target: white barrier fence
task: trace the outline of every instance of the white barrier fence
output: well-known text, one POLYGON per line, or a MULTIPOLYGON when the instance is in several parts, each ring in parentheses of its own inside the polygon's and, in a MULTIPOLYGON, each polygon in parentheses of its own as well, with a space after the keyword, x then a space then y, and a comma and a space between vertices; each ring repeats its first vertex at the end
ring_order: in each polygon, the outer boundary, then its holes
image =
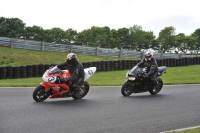
MULTIPOLYGON (((39 41, 35 41, 19 39, 8 38, 4 37, 0 37, 0 46, 4 46, 12 48, 18 48, 36 50, 46 51, 63 52, 70 52, 86 54, 102 56, 124 57, 143 58, 143 52, 134 51, 121 49, 122 50, 114 49, 110 49, 94 47, 90 47, 74 45, 60 44, 50 43, 39 41)), ((175 58, 177 59, 187 57, 196 57, 196 55, 186 54, 182 54, 160 53, 154 53, 154 58, 158 59, 175 58)))

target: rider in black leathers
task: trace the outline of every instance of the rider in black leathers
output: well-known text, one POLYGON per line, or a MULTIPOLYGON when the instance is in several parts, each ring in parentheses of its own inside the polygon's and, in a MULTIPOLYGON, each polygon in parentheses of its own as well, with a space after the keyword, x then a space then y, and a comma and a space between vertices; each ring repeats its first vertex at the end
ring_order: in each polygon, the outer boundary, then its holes
POLYGON ((145 57, 137 64, 138 66, 143 68, 145 67, 147 68, 147 72, 146 75, 144 75, 145 78, 149 78, 148 77, 151 79, 151 83, 156 84, 155 79, 157 75, 158 67, 157 62, 153 57, 153 51, 149 50, 147 50, 147 51, 144 55, 145 57))
POLYGON ((62 84, 62 82, 67 83, 69 81, 73 81, 73 83, 71 87, 70 86, 71 91, 71 95, 72 95, 79 89, 79 85, 84 81, 84 68, 82 64, 77 60, 77 58, 76 54, 72 53, 71 53, 67 55, 66 60, 66 61, 59 64, 57 66, 60 70, 64 70, 67 69, 72 75, 71 77, 64 79, 59 79, 62 84))

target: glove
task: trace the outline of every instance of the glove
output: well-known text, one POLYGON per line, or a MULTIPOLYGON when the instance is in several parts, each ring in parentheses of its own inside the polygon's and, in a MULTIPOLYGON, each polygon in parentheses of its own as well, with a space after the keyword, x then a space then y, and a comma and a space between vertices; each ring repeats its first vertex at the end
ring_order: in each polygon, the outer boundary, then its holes
POLYGON ((55 82, 55 83, 59 84, 62 83, 66 83, 67 81, 67 79, 61 79, 58 75, 57 78, 55 82))
POLYGON ((59 76, 57 76, 56 79, 55 83, 59 84, 60 82, 61 84, 61 80, 59 76))
POLYGON ((60 79, 60 83, 65 83, 69 80, 66 79, 60 79))

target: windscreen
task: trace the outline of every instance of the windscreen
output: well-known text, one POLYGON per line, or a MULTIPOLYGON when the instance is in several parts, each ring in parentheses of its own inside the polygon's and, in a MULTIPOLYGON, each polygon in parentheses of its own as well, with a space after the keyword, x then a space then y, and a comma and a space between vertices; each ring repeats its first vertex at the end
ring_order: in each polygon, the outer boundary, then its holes
POLYGON ((56 66, 52 68, 49 72, 49 74, 53 74, 60 73, 61 70, 56 66))
POLYGON ((141 68, 137 66, 135 66, 129 71, 128 75, 131 76, 136 76, 138 72, 139 72, 141 68))

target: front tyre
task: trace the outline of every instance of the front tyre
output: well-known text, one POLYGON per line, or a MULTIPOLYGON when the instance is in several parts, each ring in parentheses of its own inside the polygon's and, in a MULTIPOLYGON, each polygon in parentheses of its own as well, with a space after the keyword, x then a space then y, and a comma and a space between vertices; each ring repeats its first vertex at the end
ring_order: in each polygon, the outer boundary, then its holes
POLYGON ((121 89, 121 94, 126 97, 126 96, 130 96, 132 94, 133 90, 132 86, 128 81, 124 83, 121 89))
POLYGON ((85 81, 81 84, 81 85, 79 89, 78 89, 74 95, 72 95, 72 98, 76 99, 74 100, 82 99, 89 91, 89 83, 85 81))
POLYGON ((33 99, 37 102, 43 102, 45 100, 50 96, 48 95, 50 94, 46 93, 45 94, 44 87, 40 85, 34 90, 33 95, 33 99))
POLYGON ((155 95, 160 92, 163 86, 163 82, 161 78, 156 78, 155 81, 156 81, 156 85, 152 86, 149 90, 149 92, 153 95, 155 95))

